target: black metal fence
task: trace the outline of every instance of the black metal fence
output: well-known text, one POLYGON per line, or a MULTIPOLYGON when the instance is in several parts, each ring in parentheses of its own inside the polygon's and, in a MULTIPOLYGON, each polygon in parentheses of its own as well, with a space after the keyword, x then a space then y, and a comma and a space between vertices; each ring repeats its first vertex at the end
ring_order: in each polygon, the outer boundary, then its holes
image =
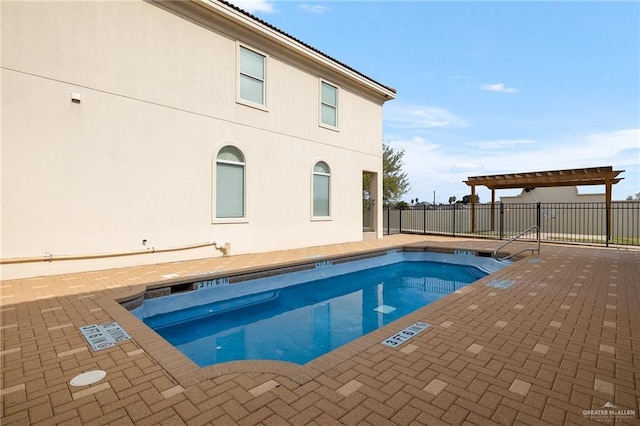
MULTIPOLYGON (((533 226, 539 226, 541 240, 590 244, 640 246, 640 201, 613 201, 608 215, 605 203, 511 203, 479 204, 475 205, 475 227, 472 226, 473 219, 471 205, 456 204, 437 206, 425 206, 401 210, 385 208, 383 216, 384 234, 407 233, 482 237, 500 239, 508 239, 533 226)), ((528 237, 535 238, 535 234, 528 237)))

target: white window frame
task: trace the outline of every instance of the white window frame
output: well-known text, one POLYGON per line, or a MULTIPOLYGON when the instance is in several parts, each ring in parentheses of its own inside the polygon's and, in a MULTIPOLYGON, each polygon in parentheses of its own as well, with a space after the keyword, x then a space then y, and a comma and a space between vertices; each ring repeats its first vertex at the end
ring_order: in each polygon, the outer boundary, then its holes
MULTIPOLYGON (((269 57, 262 51, 238 42, 236 48, 236 102, 248 106, 266 111, 268 110, 267 103, 267 92, 268 70, 269 57), (262 80, 262 95, 263 103, 257 103, 250 100, 244 99, 241 96, 241 87, 243 74, 241 68, 241 53, 242 49, 245 49, 261 56, 264 58, 263 71, 264 76, 262 80)), ((260 80, 258 77, 253 76, 246 74, 247 77, 260 80)))
POLYGON ((318 108, 318 118, 319 126, 332 130, 338 130, 340 121, 339 118, 340 91, 340 87, 337 85, 323 79, 319 79, 318 108), (322 94, 323 85, 325 84, 335 89, 336 99, 335 105, 328 104, 323 101, 322 94), (323 122, 322 112, 324 104, 335 109, 335 125, 330 124, 323 122))
POLYGON ((247 158, 245 153, 237 146, 231 143, 227 143, 218 147, 213 156, 213 166, 212 177, 213 181, 212 202, 212 223, 248 223, 247 214, 247 158), (243 170, 243 178, 242 199, 243 215, 236 217, 218 217, 218 180, 217 176, 218 172, 218 164, 224 164, 242 166, 243 170), (225 160, 219 160, 218 157, 221 150, 229 146, 238 150, 244 159, 244 162, 240 162, 225 160))
POLYGON ((332 176, 331 167, 329 164, 329 162, 323 159, 319 159, 314 161, 311 169, 311 221, 328 221, 332 220, 331 212, 332 208, 332 176), (316 216, 314 211, 315 189, 315 176, 324 176, 328 177, 328 215, 324 216, 316 216), (321 162, 322 162, 329 168, 329 173, 316 172, 315 169, 316 165, 321 162))

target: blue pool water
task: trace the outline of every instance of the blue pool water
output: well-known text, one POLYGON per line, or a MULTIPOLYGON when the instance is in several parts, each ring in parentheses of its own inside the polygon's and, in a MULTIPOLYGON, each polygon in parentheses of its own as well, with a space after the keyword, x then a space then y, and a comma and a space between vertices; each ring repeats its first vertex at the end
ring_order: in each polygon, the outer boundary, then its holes
POLYGON ((218 363, 237 360, 279 360, 303 364, 410 313, 487 275, 488 271, 469 264, 425 261, 406 261, 402 260, 392 263, 375 261, 379 266, 367 267, 367 261, 350 262, 356 264, 364 262, 366 269, 350 266, 332 265, 309 272, 298 273, 229 285, 220 288, 193 291, 203 297, 187 296, 183 302, 176 296, 163 297, 166 301, 153 299, 153 304, 135 314, 160 335, 201 367, 218 363), (290 276, 302 275, 298 283, 291 284, 290 276), (235 294, 233 287, 243 287, 245 294, 235 294), (252 288, 257 292, 245 292, 252 288), (221 297, 210 297, 216 293, 221 297))

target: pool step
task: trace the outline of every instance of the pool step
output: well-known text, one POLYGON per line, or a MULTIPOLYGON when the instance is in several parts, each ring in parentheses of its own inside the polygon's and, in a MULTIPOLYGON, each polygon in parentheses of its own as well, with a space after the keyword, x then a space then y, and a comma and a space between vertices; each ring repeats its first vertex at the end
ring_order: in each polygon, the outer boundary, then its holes
POLYGON ((256 294, 252 294, 231 299, 191 307, 177 311, 155 315, 144 319, 144 323, 155 329, 171 326, 178 324, 227 312, 269 302, 275 300, 278 296, 279 290, 273 290, 256 294))

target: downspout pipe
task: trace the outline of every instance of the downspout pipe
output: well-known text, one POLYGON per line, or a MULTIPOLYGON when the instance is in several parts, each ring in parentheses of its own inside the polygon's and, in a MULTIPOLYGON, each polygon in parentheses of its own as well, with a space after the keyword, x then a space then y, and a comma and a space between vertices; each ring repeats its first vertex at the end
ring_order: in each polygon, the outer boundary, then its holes
POLYGON ((18 258, 14 258, 0 259, 0 265, 18 264, 44 262, 48 262, 70 260, 80 260, 101 259, 139 255, 145 254, 162 253, 180 251, 212 246, 217 247, 217 242, 208 242, 176 247, 162 248, 158 249, 153 247, 144 250, 140 250, 124 252, 97 254, 73 255, 54 255, 50 253, 46 253, 42 256, 18 258))

